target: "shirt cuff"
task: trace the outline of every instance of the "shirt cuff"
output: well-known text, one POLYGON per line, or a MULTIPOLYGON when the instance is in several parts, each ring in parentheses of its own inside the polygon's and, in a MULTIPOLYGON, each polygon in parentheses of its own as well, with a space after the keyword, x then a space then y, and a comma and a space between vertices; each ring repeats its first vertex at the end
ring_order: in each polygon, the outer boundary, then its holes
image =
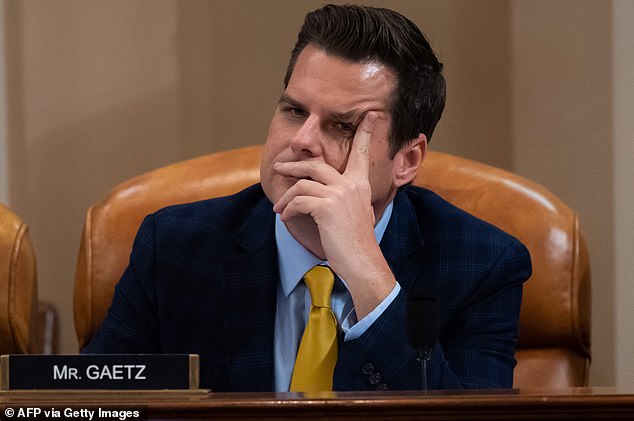
POLYGON ((356 339, 365 333, 368 328, 380 317, 388 306, 392 303, 399 293, 401 288, 399 283, 397 281, 394 287, 390 294, 372 311, 361 320, 357 322, 356 319, 356 314, 353 309, 348 316, 342 321, 342 330, 344 334, 344 341, 350 341, 356 339))

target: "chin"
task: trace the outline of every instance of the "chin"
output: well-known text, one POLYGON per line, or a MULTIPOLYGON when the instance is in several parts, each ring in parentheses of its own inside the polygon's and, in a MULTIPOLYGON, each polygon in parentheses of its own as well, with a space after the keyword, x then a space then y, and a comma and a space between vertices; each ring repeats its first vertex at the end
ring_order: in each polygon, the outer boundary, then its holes
POLYGON ((291 186, 295 184, 296 181, 290 182, 285 177, 275 176, 271 179, 267 180, 261 180, 261 184, 264 192, 267 197, 272 203, 276 203, 291 186))

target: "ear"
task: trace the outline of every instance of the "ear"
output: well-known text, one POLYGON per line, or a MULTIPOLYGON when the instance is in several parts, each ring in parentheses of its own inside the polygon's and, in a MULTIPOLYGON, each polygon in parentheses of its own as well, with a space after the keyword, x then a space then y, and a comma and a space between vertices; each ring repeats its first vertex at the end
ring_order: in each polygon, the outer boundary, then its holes
POLYGON ((422 162, 423 162, 427 152, 427 139, 425 135, 421 133, 418 137, 412 140, 400 150, 399 150, 394 158, 394 182, 395 186, 399 187, 409 183, 414 179, 422 162))

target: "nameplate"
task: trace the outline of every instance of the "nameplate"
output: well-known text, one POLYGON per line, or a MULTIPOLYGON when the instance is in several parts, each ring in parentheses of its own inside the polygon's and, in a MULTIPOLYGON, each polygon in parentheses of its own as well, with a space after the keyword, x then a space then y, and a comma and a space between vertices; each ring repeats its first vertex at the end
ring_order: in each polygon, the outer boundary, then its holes
POLYGON ((199 355, 180 354, 87 354, 83 355, 4 355, 0 356, 1 390, 64 389, 147 390, 199 389, 199 355))

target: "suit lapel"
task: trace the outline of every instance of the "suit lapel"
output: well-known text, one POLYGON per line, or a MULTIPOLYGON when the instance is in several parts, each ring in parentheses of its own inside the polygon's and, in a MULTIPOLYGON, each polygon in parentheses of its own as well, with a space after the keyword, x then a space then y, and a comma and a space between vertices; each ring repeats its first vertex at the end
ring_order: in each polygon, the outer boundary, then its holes
POLYGON ((393 273, 404 291, 409 291, 420 275, 422 268, 423 239, 419 227, 420 223, 417 219, 417 215, 405 192, 401 188, 394 199, 394 206, 391 218, 380 245, 384 255, 393 273))
POLYGON ((277 286, 279 277, 274 232, 274 214, 268 200, 264 199, 257 204, 235 236, 236 241, 243 247, 244 253, 225 262, 224 268, 223 301, 224 310, 225 344, 229 390, 250 391, 270 391, 273 384, 273 344, 277 286))

